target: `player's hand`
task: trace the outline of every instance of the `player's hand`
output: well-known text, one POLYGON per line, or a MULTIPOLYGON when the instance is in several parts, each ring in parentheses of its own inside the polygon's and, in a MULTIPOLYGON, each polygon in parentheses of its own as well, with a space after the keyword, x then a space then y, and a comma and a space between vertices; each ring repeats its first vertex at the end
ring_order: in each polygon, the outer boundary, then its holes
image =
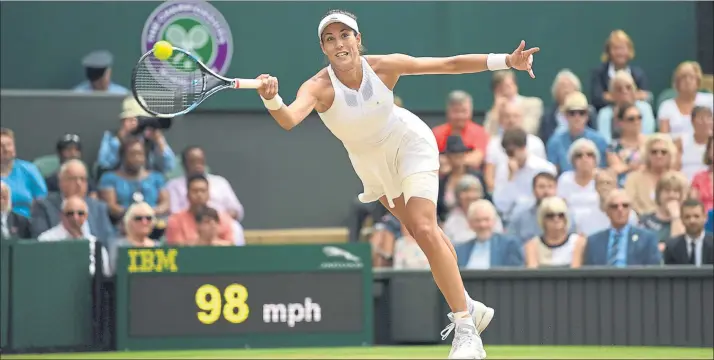
POLYGON ((531 78, 535 78, 532 68, 533 60, 533 55, 541 50, 537 47, 525 50, 525 42, 523 39, 518 47, 513 53, 509 55, 507 60, 510 67, 514 69, 528 72, 531 78))
POLYGON ((270 74, 262 74, 255 79, 262 80, 260 85, 257 89, 257 91, 263 99, 269 100, 273 99, 278 93, 279 87, 277 78, 269 75, 270 74))

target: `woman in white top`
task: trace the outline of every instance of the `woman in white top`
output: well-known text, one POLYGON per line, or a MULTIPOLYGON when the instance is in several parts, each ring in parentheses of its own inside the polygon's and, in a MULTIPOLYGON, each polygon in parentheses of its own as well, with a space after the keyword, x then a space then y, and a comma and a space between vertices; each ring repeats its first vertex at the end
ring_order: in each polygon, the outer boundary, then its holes
POLYGON ((549 267, 567 267, 576 268, 581 266, 587 238, 575 233, 569 233, 571 219, 568 215, 568 207, 563 199, 556 197, 550 197, 543 200, 537 211, 537 221, 543 232, 542 236, 537 236, 530 240, 524 245, 525 261, 527 268, 549 267))
POLYGON ((568 157, 573 166, 573 170, 564 172, 558 179, 557 190, 557 195, 564 199, 573 213, 575 223, 580 227, 586 226, 590 215, 599 208, 599 200, 594 181, 595 176, 601 155, 598 150, 596 145, 590 139, 582 138, 575 141, 570 147, 568 153, 568 157))
POLYGON ((702 106, 696 106, 692 111, 692 125, 694 130, 692 134, 687 134, 675 140, 677 147, 681 154, 681 171, 687 178, 690 183, 696 174, 707 169, 707 165, 702 162, 706 149, 708 139, 714 133, 714 124, 712 121, 712 109, 702 106))
POLYGON ((703 75, 701 67, 697 62, 691 61, 686 61, 678 65, 674 72, 673 79, 673 88, 678 92, 675 98, 663 101, 658 109, 659 131, 663 133, 670 133, 674 139, 686 134, 691 135, 693 131, 691 120, 691 112, 695 106, 704 106, 712 109, 714 106, 714 96, 710 93, 702 93, 698 91, 701 85, 703 75))
POLYGON ((353 166, 364 186, 364 192, 358 196, 362 202, 371 202, 379 199, 406 227, 429 259, 435 281, 453 312, 453 321, 446 334, 456 327, 450 358, 484 358, 486 354, 476 328, 483 313, 468 310, 477 304, 468 298, 461 279, 453 247, 437 226, 436 209, 438 186, 439 152, 432 130, 414 114, 393 104, 393 89, 401 75, 444 74, 463 74, 511 68, 528 71, 531 77, 535 77, 531 69, 533 56, 539 48, 526 49, 524 40, 512 54, 475 54, 438 58, 417 58, 402 54, 375 56, 361 56, 361 36, 355 16, 345 11, 332 10, 320 22, 317 29, 320 46, 331 64, 301 85, 293 104, 286 106, 279 95, 277 78, 264 74, 257 78, 263 81, 258 91, 267 109, 280 126, 288 130, 300 124, 314 109, 333 134, 343 142, 353 166))

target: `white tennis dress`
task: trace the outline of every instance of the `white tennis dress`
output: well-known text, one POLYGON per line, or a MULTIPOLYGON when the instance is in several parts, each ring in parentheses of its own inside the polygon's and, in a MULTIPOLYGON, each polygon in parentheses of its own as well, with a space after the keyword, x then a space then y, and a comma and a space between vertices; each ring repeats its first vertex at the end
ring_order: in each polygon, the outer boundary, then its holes
POLYGON ((355 171, 363 183, 364 192, 357 197, 362 203, 377 201, 382 195, 386 195, 390 207, 394 207, 392 199, 399 197, 403 193, 402 180, 410 175, 421 172, 437 171, 439 167, 439 152, 433 132, 424 122, 411 112, 395 105, 393 92, 384 84, 370 66, 365 58, 361 57, 363 77, 359 90, 350 89, 339 81, 330 65, 327 68, 335 93, 334 103, 326 112, 318 114, 326 126, 342 142, 348 153, 355 171))

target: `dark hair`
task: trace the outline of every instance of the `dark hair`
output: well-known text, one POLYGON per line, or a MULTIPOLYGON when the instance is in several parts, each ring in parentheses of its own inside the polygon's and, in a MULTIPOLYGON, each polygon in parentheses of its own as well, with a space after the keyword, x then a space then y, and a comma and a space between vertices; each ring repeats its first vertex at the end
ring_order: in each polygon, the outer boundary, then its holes
POLYGON ((681 208, 682 210, 686 208, 689 208, 700 207, 704 210, 705 209, 703 204, 700 200, 692 198, 688 198, 682 203, 681 208))
POLYGON ((552 174, 548 172, 540 172, 534 176, 532 183, 532 187, 535 189, 537 182, 541 179, 545 179, 549 180, 553 182, 557 182, 557 178, 552 174))
POLYGON ((194 150, 203 150, 200 146, 196 145, 190 145, 185 148, 181 153, 182 168, 183 167, 185 171, 186 169, 187 157, 188 153, 194 150))
POLYGON ((202 221, 207 218, 215 220, 216 222, 220 222, 220 218, 218 212, 213 208, 206 206, 199 208, 194 214, 195 219, 197 223, 203 222, 202 221))
POLYGON ((696 118, 700 113, 709 112, 707 113, 712 113, 712 111, 709 107, 703 106, 695 106, 692 110, 691 114, 691 118, 692 120, 696 118))
POLYGON ((518 148, 522 148, 526 147, 527 139, 527 133, 521 128, 513 128, 505 131, 502 138, 501 145, 504 149, 514 146, 518 148))
MULTIPOLYGON (((357 16, 350 12, 345 10, 339 9, 331 9, 321 18, 324 18, 330 15, 339 14, 345 15, 355 20, 356 21, 357 20, 357 16)), ((361 43, 359 46, 359 55, 363 55, 366 51, 366 49, 361 43)), ((357 36, 358 32, 353 30, 354 37, 355 36, 357 36)), ((320 41, 322 44, 322 38, 320 35, 320 41)))
POLYGON ((121 166, 124 161, 126 157, 126 153, 129 148, 139 143, 146 152, 144 143, 142 138, 136 137, 129 137, 121 141, 118 153, 119 153, 119 158, 120 160, 118 166, 121 166))
POLYGON ((186 185, 188 189, 194 181, 202 181, 208 184, 208 181, 205 175, 201 174, 192 174, 194 175, 189 175, 186 180, 186 185))
POLYGON ((625 115, 630 108, 636 108, 635 104, 631 103, 627 103, 619 107, 616 115, 616 119, 619 120, 623 120, 625 116, 625 115))

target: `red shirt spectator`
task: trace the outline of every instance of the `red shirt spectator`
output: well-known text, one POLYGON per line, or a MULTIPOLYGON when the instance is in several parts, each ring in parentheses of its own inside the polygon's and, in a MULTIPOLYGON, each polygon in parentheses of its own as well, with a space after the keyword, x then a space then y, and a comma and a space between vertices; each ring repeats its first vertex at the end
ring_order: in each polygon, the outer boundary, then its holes
POLYGON ((706 211, 712 210, 714 207, 714 137, 710 136, 708 140, 704 156, 704 164, 707 165, 707 169, 698 173, 693 177, 691 186, 692 192, 694 197, 699 199, 703 204, 706 211))
MULTIPOLYGON (((447 120, 446 123, 433 128, 433 130, 440 152, 444 151, 446 146, 447 138, 452 135, 460 135, 466 147, 473 149, 466 156, 464 160, 467 166, 475 170, 480 169, 484 160, 486 149, 489 139, 488 135, 483 127, 473 122, 473 110, 472 99, 470 95, 463 91, 458 90, 452 92, 448 97, 446 113, 447 120)), ((442 156, 441 172, 448 172, 449 165, 445 158, 442 156)))

